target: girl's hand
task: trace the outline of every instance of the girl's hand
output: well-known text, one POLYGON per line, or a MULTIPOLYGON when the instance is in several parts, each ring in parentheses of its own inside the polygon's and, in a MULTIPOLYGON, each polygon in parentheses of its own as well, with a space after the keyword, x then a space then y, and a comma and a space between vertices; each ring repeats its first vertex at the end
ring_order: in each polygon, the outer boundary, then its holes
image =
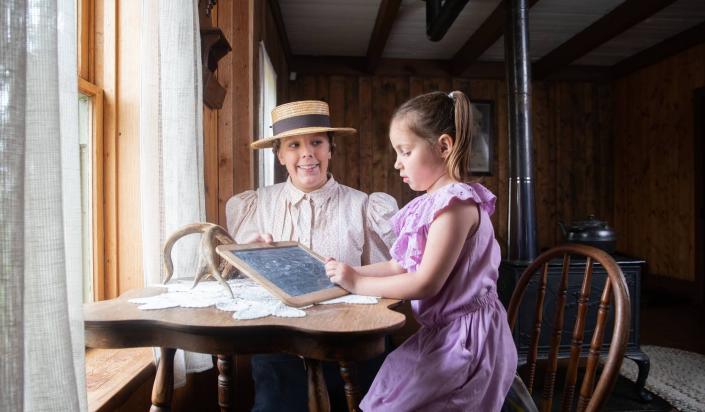
POLYGON ((271 234, 267 233, 258 233, 253 235, 249 238, 247 240, 245 243, 268 243, 268 244, 273 242, 273 238, 271 234))
POLYGON ((345 289, 352 292, 354 288, 355 281, 358 274, 353 268, 345 263, 339 262, 332 258, 327 258, 325 266, 327 276, 328 276, 332 283, 336 284, 345 289))

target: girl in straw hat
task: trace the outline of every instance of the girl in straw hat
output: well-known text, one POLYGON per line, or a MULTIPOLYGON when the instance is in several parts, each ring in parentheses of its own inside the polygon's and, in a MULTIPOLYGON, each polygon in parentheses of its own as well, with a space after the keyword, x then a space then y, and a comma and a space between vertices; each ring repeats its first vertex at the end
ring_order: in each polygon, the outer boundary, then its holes
POLYGON ((395 166, 402 178, 413 190, 428 192, 408 203, 392 220, 398 238, 391 250, 392 260, 373 265, 353 268, 347 262, 327 261, 326 269, 331 281, 354 293, 410 300, 414 316, 423 327, 388 356, 360 406, 365 411, 499 411, 512 382, 517 363, 517 355, 504 308, 498 299, 496 289, 500 251, 490 219, 497 198, 478 183, 464 183, 469 169, 472 118, 470 102, 461 91, 448 94, 437 92, 422 95, 405 102, 393 115, 389 136, 397 155, 395 166))
MULTIPOLYGON (((329 163, 334 153, 333 136, 348 136, 356 133, 355 129, 331 127, 328 104, 321 101, 298 101, 276 107, 272 112, 274 136, 257 140, 251 146, 256 149, 273 148, 279 162, 286 167, 289 176, 286 182, 239 194, 231 198, 226 205, 227 228, 237 243, 246 243, 257 241, 298 241, 322 255, 333 256, 338 260, 353 265, 375 263, 389 259, 389 249, 395 238, 389 222, 398 209, 395 199, 384 193, 374 193, 369 195, 338 183, 328 172, 329 163)), ((252 370, 255 383, 255 404, 253 411, 307 411, 307 378, 302 360, 292 355, 257 355, 252 357, 252 370)), ((340 374, 334 364, 324 365, 333 410, 345 409, 345 401, 340 374)), ((360 365, 364 376, 364 369, 370 369, 368 382, 360 382, 363 390, 370 383, 380 361, 375 364, 360 365)))

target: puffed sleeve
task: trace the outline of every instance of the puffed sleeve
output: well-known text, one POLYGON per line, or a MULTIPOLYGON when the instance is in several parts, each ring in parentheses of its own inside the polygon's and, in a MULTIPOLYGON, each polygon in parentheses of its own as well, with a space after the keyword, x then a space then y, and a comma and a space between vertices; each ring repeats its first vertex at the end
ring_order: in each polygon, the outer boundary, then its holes
POLYGON ((366 211, 365 244, 363 249, 362 260, 363 265, 389 260, 390 256, 389 250, 396 238, 391 223, 391 219, 398 211, 397 201, 391 196, 385 193, 376 192, 369 195, 366 211))
POLYGON ((230 234, 237 243, 243 243, 259 232, 256 215, 257 205, 257 194, 254 190, 249 190, 235 195, 228 200, 226 204, 226 215, 227 229, 230 234))

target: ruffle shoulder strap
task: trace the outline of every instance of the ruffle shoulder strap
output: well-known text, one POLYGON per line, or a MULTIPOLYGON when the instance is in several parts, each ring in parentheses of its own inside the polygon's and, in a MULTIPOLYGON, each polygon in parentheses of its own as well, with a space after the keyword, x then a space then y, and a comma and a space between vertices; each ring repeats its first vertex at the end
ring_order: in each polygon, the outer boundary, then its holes
POLYGON ((492 215, 495 209, 496 197, 490 191, 480 184, 452 184, 430 195, 418 197, 405 206, 392 220, 392 226, 398 237, 390 251, 393 258, 409 271, 414 271, 420 263, 426 244, 428 229, 435 218, 454 203, 472 201, 478 204, 488 215, 492 215))

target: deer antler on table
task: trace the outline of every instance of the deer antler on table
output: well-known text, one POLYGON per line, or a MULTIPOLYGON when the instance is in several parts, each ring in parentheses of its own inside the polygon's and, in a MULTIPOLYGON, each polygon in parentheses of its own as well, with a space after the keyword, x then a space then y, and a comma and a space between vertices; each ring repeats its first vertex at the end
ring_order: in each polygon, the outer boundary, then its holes
POLYGON ((192 288, 196 286, 200 280, 208 276, 212 276, 222 285, 226 288, 231 297, 234 297, 233 293, 227 282, 225 281, 234 270, 233 266, 226 262, 222 262, 222 271, 218 270, 221 266, 221 259, 217 254, 215 249, 218 244, 232 244, 236 242, 233 239, 223 227, 210 223, 205 222, 189 224, 172 233, 164 244, 163 251, 163 257, 166 273, 166 277, 163 283, 166 284, 171 278, 173 274, 173 263, 171 257, 171 252, 174 245, 179 239, 187 235, 197 233, 202 233, 202 236, 199 248, 199 262, 192 288))

